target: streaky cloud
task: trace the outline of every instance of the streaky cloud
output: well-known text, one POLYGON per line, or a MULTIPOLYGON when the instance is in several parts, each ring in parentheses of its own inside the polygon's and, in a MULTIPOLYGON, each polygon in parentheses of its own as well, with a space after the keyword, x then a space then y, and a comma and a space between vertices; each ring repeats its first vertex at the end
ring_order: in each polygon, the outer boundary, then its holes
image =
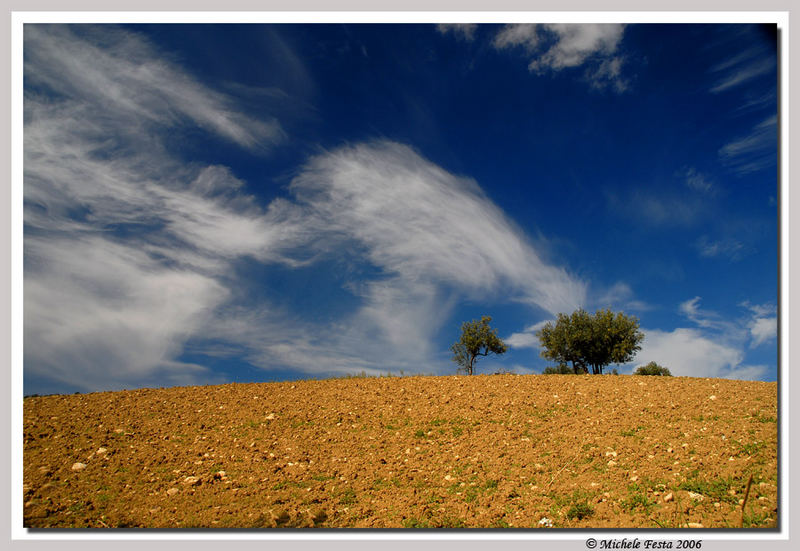
POLYGON ((114 26, 54 25, 26 25, 24 40, 26 85, 54 92, 64 99, 92 104, 103 109, 110 108, 135 128, 146 122, 159 125, 188 121, 235 143, 250 148, 260 148, 278 143, 286 137, 281 125, 273 116, 254 120, 239 112, 227 97, 206 87, 166 58, 164 52, 158 51, 140 35, 114 26))

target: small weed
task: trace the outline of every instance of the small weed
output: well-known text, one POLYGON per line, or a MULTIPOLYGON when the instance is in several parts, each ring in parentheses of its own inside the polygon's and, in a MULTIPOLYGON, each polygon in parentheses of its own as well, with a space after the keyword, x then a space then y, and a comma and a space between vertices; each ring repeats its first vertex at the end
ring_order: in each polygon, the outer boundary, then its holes
POLYGON ((594 509, 586 502, 582 502, 573 504, 567 512, 567 516, 570 520, 575 519, 581 520, 590 516, 594 513, 594 509))
POLYGON ((758 415, 760 416, 755 416, 751 418, 753 420, 760 423, 777 423, 777 418, 773 416, 762 416, 758 415))
POLYGON ((443 499, 442 497, 434 493, 434 494, 429 495, 426 500, 427 505, 428 504, 434 504, 441 503, 443 499))
POLYGON ((459 437, 463 432, 463 428, 458 426, 453 426, 455 427, 452 427, 453 436, 455 437, 459 437))
POLYGON ((758 441, 745 444, 741 444, 740 442, 735 442, 739 447, 738 455, 755 455, 767 445, 763 442, 758 441))
POLYGON ((427 520, 422 519, 422 520, 413 517, 403 520, 403 526, 406 528, 429 528, 431 527, 427 520))
POLYGON ((738 498, 727 493, 735 486, 734 480, 730 477, 711 480, 706 480, 701 478, 693 472, 693 476, 679 485, 678 489, 698 493, 712 498, 718 501, 722 501, 730 503, 738 503, 738 498))
POLYGON ((357 499, 356 494, 354 490, 349 488, 341 492, 339 500, 341 504, 346 505, 351 505, 356 503, 357 499))
POLYGON ((415 437, 418 438, 426 438, 426 432, 422 429, 420 429, 415 432, 415 437))
POLYGON ((636 491, 629 495, 629 497, 621 502, 621 505, 623 509, 629 512, 640 508, 649 511, 655 504, 649 500, 644 492, 636 491))
POLYGON ((634 436, 640 431, 644 429, 645 427, 640 425, 636 427, 629 430, 623 431, 622 430, 619 435, 627 437, 630 436, 634 436))
POLYGON ((742 527, 744 528, 761 527, 765 524, 769 517, 769 513, 762 511, 761 512, 751 513, 744 512, 742 527))

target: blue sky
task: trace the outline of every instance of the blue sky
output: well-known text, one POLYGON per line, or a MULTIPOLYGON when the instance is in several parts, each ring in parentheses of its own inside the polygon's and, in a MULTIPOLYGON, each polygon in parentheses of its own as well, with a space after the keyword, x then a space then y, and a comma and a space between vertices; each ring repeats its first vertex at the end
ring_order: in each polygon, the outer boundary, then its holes
POLYGON ((646 338, 636 360, 619 368, 623 374, 652 359, 678 375, 773 380, 777 378, 778 228, 778 59, 774 26, 730 24, 440 25, 433 24, 27 25, 24 32, 24 384, 25 394, 328 377, 351 373, 454 374, 449 346, 457 339, 461 322, 488 314, 510 348, 505 356, 479 361, 477 372, 539 373, 546 366, 532 332, 561 312, 612 308, 638 317, 646 338))

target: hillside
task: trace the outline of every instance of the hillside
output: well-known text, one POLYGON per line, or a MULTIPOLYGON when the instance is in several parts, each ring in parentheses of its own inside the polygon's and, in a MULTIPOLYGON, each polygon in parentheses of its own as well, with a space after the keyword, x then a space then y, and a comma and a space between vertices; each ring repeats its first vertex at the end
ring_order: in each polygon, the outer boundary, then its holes
POLYGON ((777 519, 777 384, 716 379, 627 376, 519 375, 362 378, 158 389, 24 398, 24 523, 26 527, 241 527, 478 527, 544 528, 549 527, 738 527, 748 476, 754 476, 744 516, 744 527, 767 527, 777 519))

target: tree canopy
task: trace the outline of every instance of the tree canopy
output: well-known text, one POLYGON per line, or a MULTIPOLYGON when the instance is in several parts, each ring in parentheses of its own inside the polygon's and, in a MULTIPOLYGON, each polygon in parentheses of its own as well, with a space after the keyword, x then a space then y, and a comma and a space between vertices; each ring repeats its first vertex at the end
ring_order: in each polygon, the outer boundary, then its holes
POLYGON ((452 360, 456 363, 470 375, 473 374, 475 364, 479 356, 487 356, 491 354, 501 355, 507 351, 507 347, 497 335, 496 329, 492 329, 489 324, 493 318, 489 316, 482 316, 481 320, 473 320, 469 322, 464 322, 461 327, 461 335, 458 341, 450 347, 454 354, 452 360))
POLYGON ((624 363, 632 360, 636 352, 642 348, 638 345, 645 336, 638 328, 638 319, 623 313, 614 313, 610 310, 599 310, 594 314, 590 314, 582 309, 578 309, 570 315, 559 313, 555 322, 549 322, 536 333, 543 348, 541 355, 545 358, 563 363, 571 363, 574 373, 588 373, 591 366, 593 374, 602 374, 604 368, 611 363, 624 363))

